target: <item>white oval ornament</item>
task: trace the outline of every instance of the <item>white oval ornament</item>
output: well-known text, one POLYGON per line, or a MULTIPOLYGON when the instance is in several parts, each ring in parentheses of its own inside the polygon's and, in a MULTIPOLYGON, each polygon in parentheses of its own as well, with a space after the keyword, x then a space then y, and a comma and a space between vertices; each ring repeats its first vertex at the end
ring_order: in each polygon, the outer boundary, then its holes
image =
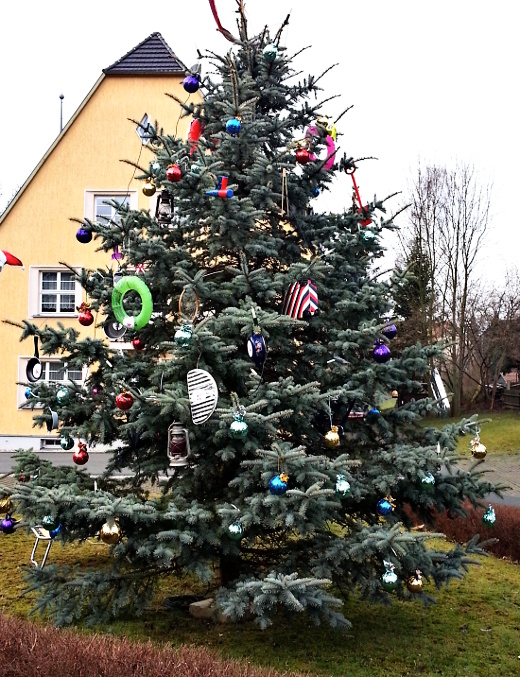
POLYGON ((123 326, 127 328, 128 329, 133 329, 135 324, 135 318, 132 316, 126 316, 123 321, 123 326))
POLYGON ((215 380, 207 371, 199 369, 193 369, 188 372, 187 377, 188 392, 191 408, 192 418, 194 425, 199 425, 207 421, 215 410, 218 400, 218 389, 215 380))

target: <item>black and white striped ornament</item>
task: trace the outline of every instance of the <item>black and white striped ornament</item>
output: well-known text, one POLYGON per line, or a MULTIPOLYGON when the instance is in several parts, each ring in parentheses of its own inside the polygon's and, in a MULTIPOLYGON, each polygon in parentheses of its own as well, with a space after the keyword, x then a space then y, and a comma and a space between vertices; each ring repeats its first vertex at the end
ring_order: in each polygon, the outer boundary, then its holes
POLYGON ((215 410, 218 400, 218 389, 215 380, 207 371, 200 369, 193 369, 188 372, 187 377, 187 383, 193 423, 196 425, 200 425, 208 420, 215 410))

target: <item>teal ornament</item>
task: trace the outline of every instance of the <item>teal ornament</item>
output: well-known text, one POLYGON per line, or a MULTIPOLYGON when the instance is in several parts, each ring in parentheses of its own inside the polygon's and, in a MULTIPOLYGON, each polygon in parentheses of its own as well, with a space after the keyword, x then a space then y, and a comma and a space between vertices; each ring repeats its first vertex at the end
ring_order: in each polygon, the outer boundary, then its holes
POLYGON ((47 515, 43 517, 42 522, 42 527, 49 531, 49 532, 52 530, 56 528, 56 523, 55 518, 50 515, 47 515))
POLYGON ((397 583, 398 579, 394 571, 394 567, 389 561, 383 561, 386 570, 382 577, 381 582, 382 586, 385 591, 390 592, 394 591, 397 587, 397 583))
POLYGON ((270 43, 264 47, 262 54, 264 59, 268 64, 274 62, 278 54, 278 47, 274 43, 270 43))
POLYGON ((242 440, 246 438, 248 431, 248 426, 244 419, 243 415, 237 412, 234 417, 236 419, 231 423, 229 433, 231 438, 239 440, 242 440))
POLYGON ((226 126, 226 130, 229 134, 233 136, 237 136, 239 133, 241 129, 241 121, 237 118, 232 118, 227 121, 226 126))
POLYGON ((62 449, 66 451, 71 450, 74 446, 74 440, 69 436, 67 435, 60 438, 60 445, 62 449))
POLYGON ((68 404, 70 401, 70 395, 68 389, 62 386, 57 390, 56 398, 57 397, 58 404, 63 405, 68 404))
POLYGON ((174 336, 174 340, 175 344, 181 347, 185 347, 189 345, 192 335, 193 331, 193 327, 188 324, 183 324, 180 329, 177 330, 174 336))
POLYGON ((364 227, 360 232, 361 240, 366 244, 370 244, 374 242, 376 238, 376 233, 372 230, 370 228, 364 227))
POLYGON ((488 508, 486 511, 483 515, 482 518, 482 522, 487 526, 494 526, 496 522, 496 517, 495 512, 492 506, 490 504, 488 508))
POLYGON ((284 472, 279 475, 277 475, 271 478, 269 482, 269 491, 274 495, 282 495, 286 492, 288 487, 287 483, 289 478, 284 472))
POLYGON ((350 484, 347 480, 343 474, 338 474, 336 479, 335 492, 338 497, 343 498, 350 496, 351 488, 350 484))
POLYGON ((29 399, 32 395, 33 394, 31 388, 27 387, 25 390, 24 395, 26 399, 29 399))
POLYGON ((392 513, 394 509, 394 505, 392 503, 387 497, 378 501, 377 506, 377 513, 382 516, 388 515, 392 513))
POLYGON ((435 483, 435 479, 432 473, 428 472, 421 480, 422 487, 427 491, 432 491, 435 483))
POLYGON ((233 522, 228 528, 228 535, 230 539, 237 542, 241 540, 244 536, 244 532, 245 532, 244 528, 242 524, 238 522, 233 522))

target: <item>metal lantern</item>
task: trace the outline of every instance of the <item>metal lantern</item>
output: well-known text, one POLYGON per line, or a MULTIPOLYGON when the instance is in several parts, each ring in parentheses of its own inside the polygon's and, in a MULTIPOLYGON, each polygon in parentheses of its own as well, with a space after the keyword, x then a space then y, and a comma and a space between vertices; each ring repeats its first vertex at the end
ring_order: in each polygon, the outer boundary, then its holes
POLYGON ((169 225, 171 224, 173 215, 173 198, 167 190, 162 190, 159 195, 156 206, 155 217, 159 224, 169 225))
POLYGON ((189 437, 187 429, 183 428, 181 423, 175 422, 168 427, 168 444, 167 451, 170 467, 181 467, 187 465, 190 452, 189 437))

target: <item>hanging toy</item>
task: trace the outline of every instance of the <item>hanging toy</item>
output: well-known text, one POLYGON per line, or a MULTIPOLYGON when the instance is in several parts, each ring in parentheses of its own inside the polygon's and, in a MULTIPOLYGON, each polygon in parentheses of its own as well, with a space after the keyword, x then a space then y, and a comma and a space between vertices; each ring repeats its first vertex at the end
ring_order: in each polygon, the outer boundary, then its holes
POLYGON ((385 591, 390 592, 394 591, 397 587, 398 578, 394 571, 394 565, 390 562, 384 560, 383 563, 385 567, 386 572, 382 575, 381 584, 385 591))
POLYGON ((74 440, 68 435, 66 435, 60 438, 60 445, 63 450, 67 451, 71 450, 74 446, 74 440))
POLYGON ((78 322, 83 326, 90 326, 94 322, 94 318, 92 313, 90 309, 90 305, 83 301, 80 306, 76 307, 76 309, 79 313, 78 322))
POLYGON ((269 482, 269 490, 271 494, 276 495, 283 495, 287 491, 289 478, 285 472, 283 472, 271 478, 269 482))
POLYGON ((166 170, 166 176, 167 180, 173 183, 176 183, 182 180, 182 171, 179 165, 175 164, 170 164, 166 170))
POLYGON ((385 327, 384 327, 381 332, 385 337, 391 340, 395 338, 397 334, 397 329, 395 325, 389 325, 385 327))
POLYGON ((78 442, 78 450, 75 451, 72 458, 74 463, 81 466, 87 463, 89 459, 89 455, 87 451, 87 445, 82 442, 78 442))
POLYGON ((191 148, 190 155, 192 155, 202 134, 203 129, 202 122, 198 119, 193 119, 190 125, 188 133, 188 140, 191 148))
POLYGON ((191 94, 197 92, 200 86, 201 76, 201 68, 200 64, 195 64, 188 72, 182 83, 183 87, 185 91, 191 94))
POLYGON ((491 504, 488 508, 485 512, 482 517, 482 522, 487 526, 494 526, 496 522, 496 517, 495 512, 491 504))
POLYGON ((228 526, 228 537, 232 540, 236 542, 240 541, 244 536, 245 530, 243 526, 240 522, 235 522, 228 526))
POLYGON ((23 264, 21 260, 8 252, 0 249, 0 272, 2 271, 5 265, 17 266, 22 267, 23 271, 25 269, 23 264))
POLYGON ((218 400, 218 390, 217 385, 214 379, 207 371, 200 369, 193 369, 188 372, 187 377, 188 394, 190 403, 193 423, 196 425, 200 425, 208 420, 215 410, 218 400))
POLYGON ((102 542, 109 545, 113 545, 119 542, 121 538, 121 529, 119 525, 114 518, 109 518, 105 524, 101 527, 100 532, 100 538, 102 542))
POLYGON ((351 492, 351 486, 344 475, 338 474, 336 478, 335 491, 336 496, 340 498, 346 498, 350 496, 351 492))
POLYGON ((121 253, 118 245, 115 245, 114 250, 111 256, 111 259, 117 261, 121 260, 123 257, 122 251, 121 253))
POLYGON ((187 429, 183 428, 181 423, 173 422, 168 429, 168 440, 167 453, 170 467, 180 467, 188 465, 188 458, 190 454, 190 450, 189 437, 187 429))
POLYGON ((394 511, 395 507, 395 503, 394 499, 390 496, 386 496, 384 499, 380 499, 377 504, 377 513, 382 516, 386 516, 390 514, 394 511))
POLYGON ((317 287, 316 283, 310 279, 302 279, 292 284, 289 289, 286 295, 282 312, 294 319, 301 319, 319 315, 317 287))
POLYGON ((478 460, 486 458, 487 452, 487 448, 480 441, 479 432, 480 434, 480 429, 477 429, 475 433, 475 438, 470 441, 470 449, 473 456, 475 458, 478 460))
POLYGON ((148 177, 145 181, 142 187, 142 191, 144 195, 148 197, 152 197, 155 193, 156 191, 156 187, 154 182, 153 177, 148 177))
POLYGON ((83 244, 91 243, 93 236, 92 231, 81 226, 76 233, 76 237, 77 241, 83 244))
POLYGON ((153 301, 150 291, 144 281, 135 275, 122 277, 113 288, 111 301, 114 314, 118 322, 128 329, 138 330, 144 328, 150 320, 153 310, 153 301), (140 314, 136 317, 127 315, 123 305, 124 296, 131 290, 135 291, 140 295, 142 306, 140 314))
POLYGON ((172 222, 174 205, 173 198, 165 188, 159 194, 156 206, 155 217, 158 223, 165 225, 170 225, 172 222))
POLYGON ((241 129, 242 124, 240 118, 236 117, 228 120, 226 124, 226 131, 232 136, 237 136, 241 129))
POLYGON ((207 190, 205 194, 214 197, 219 197, 223 199, 229 198, 233 198, 233 189, 227 188, 228 182, 228 177, 221 176, 217 185, 217 188, 213 190, 207 190))
POLYGON ((257 367, 261 367, 265 364, 267 349, 266 344, 261 332, 254 308, 251 308, 253 319, 253 331, 247 341, 247 349, 249 357, 257 367))
POLYGON ((417 569, 415 575, 408 578, 406 584, 409 591, 413 593, 418 593, 422 591, 423 586, 423 582, 421 574, 421 571, 417 569))
POLYGON ((181 347, 186 347, 190 343, 193 331, 193 324, 198 312, 198 297, 197 292, 194 292, 195 306, 191 320, 186 321, 186 315, 182 309, 182 303, 186 289, 184 289, 179 298, 179 307, 178 311, 179 317, 183 319, 180 329, 175 332, 174 339, 175 344, 181 347))
POLYGON ((336 141, 337 135, 337 131, 334 123, 330 124, 330 116, 326 115, 322 115, 317 117, 316 122, 316 126, 332 137, 333 141, 336 141))
POLYGON ((115 406, 121 410, 125 411, 131 408, 134 402, 134 400, 131 394, 128 390, 124 389, 122 393, 118 394, 115 399, 115 406))
POLYGON ((248 424, 244 421, 245 409, 240 406, 234 415, 234 421, 230 424, 229 434, 232 439, 240 440, 244 440, 247 436, 248 430, 248 424))
POLYGON ((355 164, 351 160, 347 160, 342 163, 344 171, 351 176, 353 184, 355 195, 357 199, 358 205, 357 213, 363 217, 359 224, 364 228, 371 224, 372 220, 369 215, 369 210, 368 205, 363 206, 356 180, 354 174, 357 168, 355 164))
POLYGON ((264 47, 263 52, 262 50, 262 55, 264 59, 267 63, 273 63, 278 55, 278 48, 276 44, 270 43, 264 47))
MULTIPOLYGON (((314 137, 322 138, 325 134, 325 142, 327 153, 326 159, 323 165, 323 169, 328 170, 333 169, 335 158, 335 145, 333 137, 328 132, 327 128, 321 128, 318 126, 310 125, 305 132, 305 137, 310 141, 314 137), (324 134, 320 131, 323 129, 324 134)), ((312 152, 310 155, 310 161, 316 161, 318 158, 312 152)))
POLYGON ((375 361, 379 364, 385 363, 389 360, 391 356, 391 352, 384 342, 382 340, 378 339, 375 344, 373 352, 373 357, 375 361))

